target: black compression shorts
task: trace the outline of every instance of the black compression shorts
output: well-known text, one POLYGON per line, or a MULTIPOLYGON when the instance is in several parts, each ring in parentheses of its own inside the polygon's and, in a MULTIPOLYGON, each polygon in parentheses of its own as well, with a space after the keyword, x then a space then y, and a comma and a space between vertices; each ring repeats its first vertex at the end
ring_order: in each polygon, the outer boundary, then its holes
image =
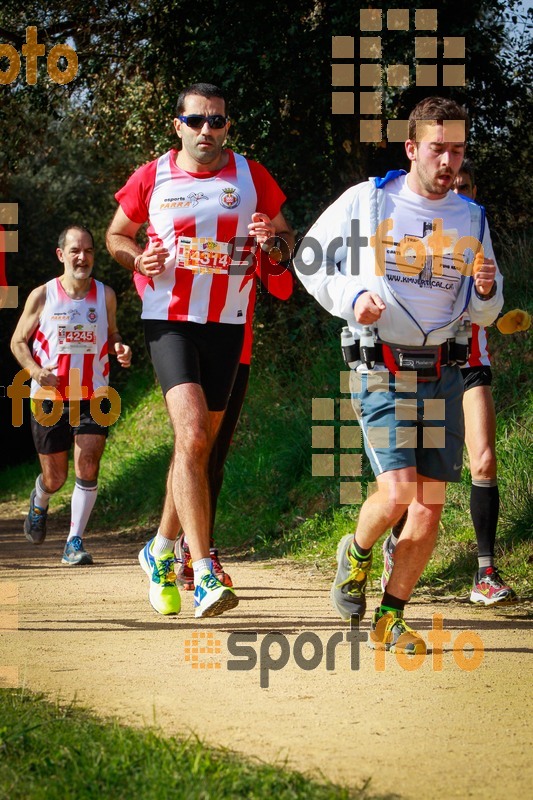
POLYGON ((204 324, 184 321, 143 320, 146 345, 164 395, 173 387, 185 383, 195 383, 200 385, 204 391, 209 411, 221 411, 226 408, 241 355, 244 332, 244 325, 209 322, 204 324))
MULTIPOLYGON (((39 423, 35 417, 40 417, 40 414, 49 415, 53 410, 54 402, 50 400, 42 400, 42 412, 34 406, 32 400, 31 430, 37 453, 45 455, 68 451, 72 444, 75 436, 82 434, 101 435, 107 438, 108 428, 101 425, 93 419, 90 409, 90 403, 87 399, 79 401, 79 409, 75 408, 71 411, 68 403, 63 403, 63 410, 59 419, 52 425, 44 425, 39 423), (79 421, 77 416, 79 410, 79 421)), ((102 413, 109 413, 109 401, 102 399, 101 409, 102 413)))
POLYGON ((465 392, 472 388, 479 386, 490 386, 492 383, 492 371, 490 366, 481 365, 479 366, 469 367, 460 369, 463 379, 465 392))

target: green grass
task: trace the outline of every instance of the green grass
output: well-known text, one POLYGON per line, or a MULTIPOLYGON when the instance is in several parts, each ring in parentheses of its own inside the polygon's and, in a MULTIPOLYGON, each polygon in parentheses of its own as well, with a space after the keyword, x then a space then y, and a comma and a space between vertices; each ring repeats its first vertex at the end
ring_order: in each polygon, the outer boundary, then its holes
POLYGON ((73 705, 62 706, 19 690, 0 690, 0 800, 142 800, 208 800, 223 797, 256 800, 304 800, 379 800, 378 796, 369 794, 365 785, 358 789, 349 789, 284 768, 238 757, 228 750, 210 748, 196 738, 163 737, 151 729, 138 730, 123 726, 115 721, 101 721, 73 705))

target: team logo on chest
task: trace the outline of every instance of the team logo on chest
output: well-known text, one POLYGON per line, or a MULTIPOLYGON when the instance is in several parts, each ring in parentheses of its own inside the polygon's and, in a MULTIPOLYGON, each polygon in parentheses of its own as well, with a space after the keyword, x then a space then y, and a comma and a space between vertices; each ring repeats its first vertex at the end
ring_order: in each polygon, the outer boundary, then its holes
POLYGON ((86 317, 87 317, 87 321, 91 323, 95 323, 97 321, 98 317, 96 310, 96 309, 92 307, 88 309, 86 317))
POLYGON ((241 202, 241 198, 239 194, 237 189, 233 187, 225 187, 222 191, 219 197, 219 202, 222 207, 229 209, 233 209, 237 207, 241 202))

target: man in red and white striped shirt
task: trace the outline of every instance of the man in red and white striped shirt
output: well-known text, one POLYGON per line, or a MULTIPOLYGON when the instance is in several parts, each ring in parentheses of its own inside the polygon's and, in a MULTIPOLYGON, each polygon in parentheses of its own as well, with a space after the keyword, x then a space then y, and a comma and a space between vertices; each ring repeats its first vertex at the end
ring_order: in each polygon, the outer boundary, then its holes
POLYGON ((232 587, 225 586, 215 577, 209 550, 210 508, 207 464, 230 395, 242 350, 244 327, 257 264, 257 246, 268 250, 282 238, 287 252, 293 247, 293 235, 280 210, 286 197, 270 174, 261 166, 223 147, 229 127, 224 95, 216 85, 200 83, 189 86, 179 95, 174 127, 182 146, 139 168, 116 195, 119 205, 106 237, 109 251, 121 265, 150 278, 143 292, 143 319, 146 343, 163 392, 174 431, 175 445, 167 482, 167 493, 159 531, 138 556, 150 579, 149 601, 160 614, 177 614, 181 608, 174 569, 174 542, 180 528, 186 533, 194 571, 196 617, 214 616, 234 607, 239 603, 232 587), (139 229, 148 220, 148 245, 143 252, 135 240, 139 229))
POLYGON ((92 277, 94 261, 94 242, 91 232, 83 226, 70 225, 60 233, 56 254, 64 266, 63 274, 34 289, 29 296, 12 338, 11 349, 18 362, 31 378, 32 432, 42 469, 30 498, 30 509, 24 524, 25 537, 34 544, 42 544, 46 535, 46 521, 50 497, 63 486, 68 474, 68 454, 73 441, 76 480, 71 502, 71 526, 62 559, 62 564, 78 566, 92 564, 92 558, 83 546, 83 535, 97 496, 97 478, 110 420, 117 418, 101 409, 100 400, 107 395, 109 379, 109 353, 113 353, 122 367, 130 367, 131 349, 123 343, 116 324, 116 297, 114 291, 92 277))
MULTIPOLYGON (((261 251, 256 270, 256 279, 252 284, 248 305, 243 344, 239 365, 221 425, 211 451, 208 470, 210 491, 210 553, 214 574, 226 586, 233 586, 231 578, 222 565, 219 556, 214 537, 214 530, 218 498, 222 487, 225 464, 235 430, 238 424, 248 385, 253 343, 253 318, 258 285, 280 300, 287 300, 292 293, 294 284, 293 274, 286 264, 278 263, 265 253, 261 251)), ((185 591, 194 590, 194 576, 189 548, 183 531, 176 544, 175 552, 178 565, 177 582, 185 591)), ((134 271, 133 280, 136 289, 142 300, 149 278, 134 271)))

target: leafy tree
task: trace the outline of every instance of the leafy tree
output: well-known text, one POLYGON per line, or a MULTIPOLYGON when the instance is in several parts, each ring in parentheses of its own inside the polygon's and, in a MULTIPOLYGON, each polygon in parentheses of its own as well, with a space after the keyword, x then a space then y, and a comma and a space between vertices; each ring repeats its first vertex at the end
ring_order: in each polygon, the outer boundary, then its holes
MULTIPOLYGON (((45 4, 4 0, 0 12, 0 40, 21 50, 27 26, 34 25, 47 50, 65 41, 78 51, 79 71, 73 82, 59 86, 48 76, 45 58, 40 58, 37 85, 26 84, 24 64, 17 81, 0 87, 0 199, 19 203, 19 253, 7 255, 8 279, 19 286, 21 303, 33 286, 55 274, 55 238, 67 220, 87 222, 96 234, 98 275, 112 284, 119 293, 119 321, 129 338, 138 333, 138 307, 128 274, 113 264, 103 248, 104 232, 115 206, 114 193, 135 167, 176 144, 171 125, 176 96, 184 85, 204 79, 221 85, 228 94, 232 122, 229 145, 268 166, 288 195, 287 216, 302 235, 319 212, 352 183, 405 164, 402 145, 370 145, 359 142, 359 114, 344 116, 331 114, 331 35, 354 35, 358 64, 359 11, 374 4, 360 0, 281 0, 277 2, 237 0, 230 4, 216 0, 195 4, 181 0, 51 0, 45 4)), ((441 0, 438 5, 440 34, 466 37, 466 87, 430 90, 451 95, 468 106, 473 123, 470 153, 477 162, 481 200, 488 206, 494 231, 528 226, 532 204, 523 177, 531 173, 532 103, 532 12, 521 12, 518 0, 441 0)), ((280 308, 265 303, 264 316, 280 325, 289 341, 306 328, 319 337, 324 318, 298 292, 293 304, 280 308)), ((383 32, 383 66, 405 62, 414 67, 414 31, 383 32)), ((413 86, 403 89, 384 87, 384 117, 404 119, 412 105, 429 92, 427 88, 413 86)), ((4 353, 19 312, 2 309, 0 352, 4 353)), ((0 385, 8 383, 14 367, 5 354, 0 361, 0 385)), ((402 0, 393 0, 376 7, 406 8, 402 0)), ((427 2, 416 0, 410 10, 427 7, 427 2)))

